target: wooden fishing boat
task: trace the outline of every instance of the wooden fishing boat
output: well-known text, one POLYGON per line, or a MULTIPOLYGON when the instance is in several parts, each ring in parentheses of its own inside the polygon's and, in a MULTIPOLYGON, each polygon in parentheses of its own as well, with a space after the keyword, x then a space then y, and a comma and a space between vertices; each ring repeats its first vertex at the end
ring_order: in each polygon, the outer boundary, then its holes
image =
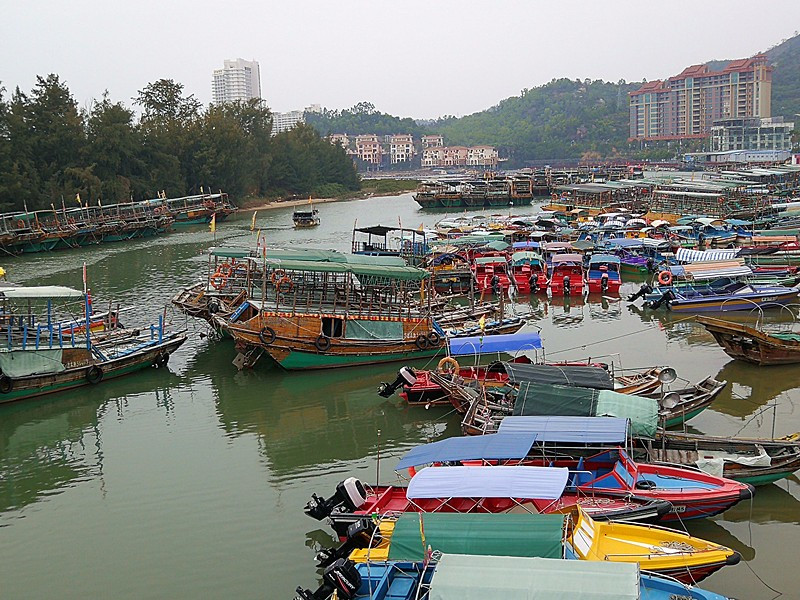
POLYGON ((769 332, 740 323, 709 317, 698 317, 697 321, 703 325, 713 336, 715 340, 731 358, 742 360, 762 366, 800 363, 800 334, 791 331, 779 332, 769 332))
MULTIPOLYGON (((681 425, 709 406, 727 384, 709 377, 699 383, 684 389, 673 392, 638 395, 624 394, 609 390, 595 390, 577 387, 531 383, 522 384, 518 390, 504 394, 495 393, 489 388, 483 388, 476 394, 471 394, 474 398, 462 421, 462 430, 465 435, 479 435, 496 432, 503 419, 509 415, 524 416, 528 415, 557 416, 595 416, 600 415, 630 418, 632 422, 632 435, 648 438, 655 436, 657 422, 665 428, 681 425)), ((451 381, 447 389, 452 395, 459 386, 451 381)))
POLYGON ((755 486, 768 484, 790 476, 800 469, 800 433, 774 440, 766 439, 732 438, 677 432, 659 431, 655 440, 636 439, 635 457, 657 463, 663 463, 695 468, 730 479, 755 486))
POLYGON ((309 228, 318 226, 320 223, 319 211, 316 209, 305 209, 307 210, 296 209, 293 213, 292 217, 295 228, 309 228))
POLYGON ((529 600, 533 598, 567 597, 573 600, 655 600, 728 600, 724 596, 657 574, 641 572, 635 563, 575 561, 536 557, 509 557, 505 553, 495 556, 437 552, 437 560, 425 558, 414 561, 372 559, 368 562, 357 563, 345 558, 325 569, 321 586, 315 592, 298 586, 296 600, 322 600, 350 598, 354 600, 462 600, 469 597, 492 598, 501 597, 505 600, 529 600))
POLYGON ((133 329, 123 329, 113 311, 92 316, 87 293, 69 288, 56 286, 3 288, 0 293, 1 325, 5 328, 4 342, 0 348, 0 403, 16 401, 80 387, 89 386, 152 366, 161 367, 166 365, 170 355, 187 340, 185 331, 170 332, 165 329, 162 315, 157 324, 133 329), (73 314, 84 312, 83 320, 75 320, 73 314))
POLYGON ((306 514, 318 520, 327 519, 340 537, 345 537, 348 526, 368 515, 398 514, 408 512, 506 513, 512 511, 522 511, 528 513, 551 513, 562 512, 576 506, 599 519, 624 519, 632 521, 655 521, 668 513, 671 507, 668 502, 612 491, 586 493, 567 490, 569 471, 563 468, 523 466, 443 466, 422 469, 413 476, 407 487, 397 486, 379 486, 371 488, 369 493, 359 480, 351 477, 339 484, 334 495, 326 499, 313 494, 305 509, 306 514))
POLYGON ((423 286, 429 275, 426 271, 412 267, 370 264, 370 260, 382 257, 361 256, 357 264, 265 258, 260 300, 249 300, 229 319, 214 318, 235 340, 240 355, 234 363, 241 367, 253 366, 264 353, 280 366, 288 370, 328 368, 430 357, 441 351, 444 339, 435 329, 432 311, 421 302, 426 297, 423 286))

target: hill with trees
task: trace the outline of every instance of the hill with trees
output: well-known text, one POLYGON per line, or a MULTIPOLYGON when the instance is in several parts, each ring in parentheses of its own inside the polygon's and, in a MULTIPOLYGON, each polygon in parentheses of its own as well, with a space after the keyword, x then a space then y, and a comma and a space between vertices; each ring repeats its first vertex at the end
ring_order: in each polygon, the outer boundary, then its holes
MULTIPOLYGON (((307 121, 323 135, 334 133, 362 134, 412 133, 416 137, 428 133, 442 133, 449 145, 491 144, 497 147, 501 156, 508 159, 508 166, 520 166, 535 160, 572 159, 610 159, 628 156, 658 158, 670 158, 675 152, 667 143, 651 144, 646 148, 627 142, 629 113, 628 93, 640 87, 641 83, 628 83, 623 80, 613 83, 600 80, 583 80, 555 79, 546 84, 522 91, 520 95, 511 97, 486 110, 459 118, 445 117, 434 121, 416 122, 408 118, 401 119, 378 111, 370 103, 361 103, 347 110, 307 114, 307 121)), ((773 75, 772 115, 784 115, 790 121, 800 112, 800 35, 796 35, 766 51, 769 61, 775 68, 773 75)), ((728 61, 710 61, 711 69, 723 67, 728 61)))
POLYGON ((56 74, 40 77, 29 95, 18 89, 7 99, 0 87, 0 211, 46 208, 77 196, 93 204, 99 200, 106 203, 156 197, 162 191, 170 197, 221 189, 233 197, 325 193, 359 189, 359 180, 352 162, 345 152, 324 140, 310 126, 302 126, 272 137, 272 115, 258 100, 205 107, 191 95, 185 95, 182 84, 162 79, 145 86, 134 101, 141 114, 119 102, 112 101, 107 95, 80 111, 66 84, 56 74))

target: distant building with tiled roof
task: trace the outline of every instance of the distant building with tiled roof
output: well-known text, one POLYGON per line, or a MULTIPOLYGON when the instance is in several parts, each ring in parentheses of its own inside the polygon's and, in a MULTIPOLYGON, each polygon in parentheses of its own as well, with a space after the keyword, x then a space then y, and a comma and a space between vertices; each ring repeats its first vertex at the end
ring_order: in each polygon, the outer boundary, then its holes
POLYGON ((771 116, 771 77, 772 67, 767 64, 766 55, 760 54, 750 58, 732 61, 719 71, 711 71, 707 65, 693 65, 686 68, 678 75, 667 79, 644 83, 638 90, 630 93, 630 140, 655 140, 698 139, 707 137, 714 122, 722 119, 771 116))

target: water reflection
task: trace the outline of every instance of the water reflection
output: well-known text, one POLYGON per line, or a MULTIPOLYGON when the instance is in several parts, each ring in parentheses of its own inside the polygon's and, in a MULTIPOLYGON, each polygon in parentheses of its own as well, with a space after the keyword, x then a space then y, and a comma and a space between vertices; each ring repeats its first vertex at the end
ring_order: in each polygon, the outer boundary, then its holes
MULTIPOLYGON (((737 360, 732 360, 725 364, 714 379, 728 381, 729 385, 724 389, 714 402, 713 407, 715 411, 739 418, 747 417, 769 404, 779 403, 778 413, 786 414, 786 407, 792 408, 791 398, 785 399, 786 393, 797 390, 800 384, 796 376, 797 370, 796 365, 788 365, 761 367, 737 360)), ((769 412, 765 417, 771 419, 773 414, 769 412)))
MULTIPOLYGON (((708 519, 699 519, 687 523, 689 532, 696 537, 723 545, 739 552, 744 560, 749 561, 753 560, 756 555, 756 550, 746 542, 735 535, 721 524, 718 520, 708 519)), ((724 514, 727 517, 729 510, 724 514)))
POLYGON ((82 391, 68 392, 0 407, 0 483, 0 513, 20 509, 77 484, 101 476, 103 471, 102 428, 99 424, 105 415, 114 412, 117 419, 124 419, 128 398, 142 394, 154 394, 159 404, 169 411, 171 404, 170 388, 178 384, 181 378, 164 370, 144 372, 140 376, 107 381, 89 393, 82 391))
MULTIPOLYGON (((252 434, 258 436, 260 448, 269 461, 272 474, 278 478, 289 478, 294 475, 308 475, 310 470, 335 468, 336 464, 376 455, 379 446, 382 452, 409 447, 442 435, 458 435, 458 419, 445 407, 432 407, 427 411, 418 407, 408 407, 397 398, 387 401, 377 396, 376 389, 381 380, 393 379, 398 365, 384 365, 313 372, 286 372, 263 361, 254 370, 238 373, 233 366, 225 367, 234 356, 231 342, 222 342, 199 351, 188 366, 194 374, 207 374, 212 383, 219 419, 225 432, 233 436, 252 434)), ((431 367, 424 362, 412 363, 417 368, 431 367)), ((391 470, 391 464, 387 464, 385 471, 391 470)), ((343 465, 343 472, 352 468, 343 465)))

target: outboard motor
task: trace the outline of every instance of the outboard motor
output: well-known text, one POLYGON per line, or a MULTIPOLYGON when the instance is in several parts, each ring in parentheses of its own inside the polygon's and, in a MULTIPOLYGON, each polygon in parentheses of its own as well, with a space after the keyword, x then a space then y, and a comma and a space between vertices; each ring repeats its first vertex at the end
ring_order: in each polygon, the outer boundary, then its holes
POLYGON ((646 267, 648 271, 648 272, 653 273, 655 272, 655 262, 653 258, 649 257, 646 261, 646 267))
POLYGON ((638 291, 634 294, 630 295, 627 299, 630 303, 640 298, 645 296, 647 294, 652 293, 653 289, 649 284, 643 284, 638 291))
POLYGON ((342 558, 337 560, 326 569, 323 574, 323 584, 314 592, 308 589, 297 587, 295 600, 328 600, 335 590, 338 599, 350 600, 356 596, 361 585, 362 580, 354 563, 347 559, 342 558))
POLYGON ((366 492, 362 482, 353 476, 341 482, 337 485, 335 494, 328 499, 320 498, 316 494, 312 494, 312 498, 306 505, 304 512, 309 516, 318 520, 321 520, 329 516, 335 508, 341 506, 347 511, 352 512, 356 510, 366 502, 366 492))
POLYGON ((606 293, 608 291, 609 285, 609 278, 608 273, 603 273, 600 280, 601 290, 602 293, 606 293))
POLYGON ((372 541, 374 546, 382 541, 382 537, 379 532, 376 524, 369 518, 364 518, 350 524, 347 528, 346 535, 346 541, 337 548, 323 549, 316 554, 317 566, 323 568, 327 567, 340 558, 347 558, 353 550, 360 548, 369 548, 372 541))
POLYGON ((565 276, 563 279, 563 295, 565 296, 569 296, 570 292, 571 284, 569 276, 565 276))
POLYGON ((661 297, 656 300, 651 301, 644 304, 645 307, 653 309, 657 309, 661 307, 665 303, 669 306, 669 301, 674 298, 672 290, 667 290, 661 297))
POLYGON ((414 370, 408 366, 404 366, 399 369, 396 379, 391 383, 385 382, 381 382, 377 389, 378 395, 384 398, 389 398, 402 386, 406 385, 410 387, 416 383, 416 376, 414 370))

